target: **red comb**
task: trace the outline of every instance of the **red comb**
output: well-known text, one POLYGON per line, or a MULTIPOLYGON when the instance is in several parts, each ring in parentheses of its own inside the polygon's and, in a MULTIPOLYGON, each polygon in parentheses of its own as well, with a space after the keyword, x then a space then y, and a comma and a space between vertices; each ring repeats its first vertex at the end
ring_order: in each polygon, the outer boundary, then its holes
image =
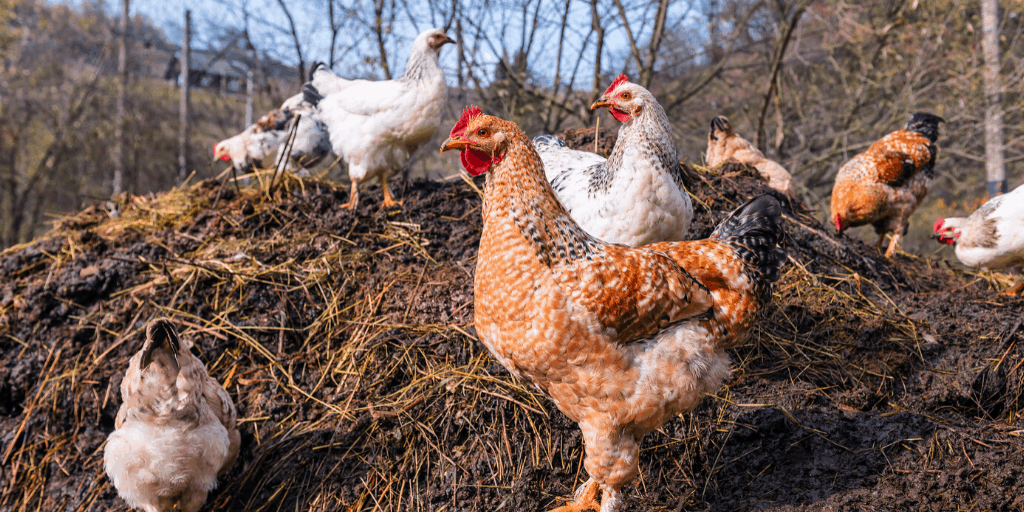
POLYGON ((606 90, 604 94, 609 94, 619 85, 624 82, 628 81, 628 77, 624 74, 619 74, 606 90))
POLYGON ((450 134, 452 138, 464 136, 468 123, 473 119, 483 114, 482 110, 478 107, 474 105, 471 105, 464 108, 462 115, 458 121, 454 126, 450 134))
POLYGON ((941 229, 944 224, 944 218, 940 218, 934 223, 933 230, 934 233, 938 233, 941 229))

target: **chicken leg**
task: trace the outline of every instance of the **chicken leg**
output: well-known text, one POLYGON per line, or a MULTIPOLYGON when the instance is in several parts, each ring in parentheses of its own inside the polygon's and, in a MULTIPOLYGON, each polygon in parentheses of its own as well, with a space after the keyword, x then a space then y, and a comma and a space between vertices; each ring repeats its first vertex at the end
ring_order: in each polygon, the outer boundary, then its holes
POLYGON ((885 253, 885 258, 891 258, 895 254, 898 247, 901 236, 897 233, 893 233, 892 237, 889 244, 888 248, 885 253))
POLYGON ((342 209, 353 209, 357 208, 359 196, 358 191, 358 182, 353 180, 351 184, 350 195, 350 200, 346 203, 341 206, 342 209))
POLYGON ((1020 295, 1023 290, 1024 292, 1024 278, 1023 278, 1002 294, 1008 296, 1013 296, 1020 295))
POLYGON ((391 194, 387 184, 387 180, 386 176, 382 175, 378 178, 383 191, 383 200, 382 207, 389 208, 394 206, 398 206, 402 204, 402 200, 394 200, 391 194))
POLYGON ((554 509, 548 512, 581 512, 590 510, 597 511, 601 510, 601 506, 597 499, 601 488, 595 480, 591 478, 577 491, 573 501, 554 509))

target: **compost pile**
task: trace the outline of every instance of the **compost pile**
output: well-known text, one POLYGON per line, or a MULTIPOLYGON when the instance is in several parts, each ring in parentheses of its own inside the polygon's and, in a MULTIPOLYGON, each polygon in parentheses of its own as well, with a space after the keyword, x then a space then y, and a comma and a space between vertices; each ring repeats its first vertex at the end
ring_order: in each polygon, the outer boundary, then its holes
MULTIPOLYGON (((365 190, 358 211, 341 210, 348 189, 324 181, 288 179, 272 200, 257 187, 239 189, 211 180, 152 197, 132 197, 116 207, 96 205, 60 222, 49 235, 0 255, 0 510, 126 510, 103 471, 102 452, 120 402, 118 387, 130 356, 140 348, 146 322, 169 315, 237 404, 243 443, 238 460, 203 510, 545 511, 556 505, 586 478, 580 431, 544 398, 510 376, 474 337, 472 280, 481 221, 480 181, 417 182, 396 186, 403 207, 381 211, 379 187, 365 190)), ((735 370, 726 387, 644 439, 638 481, 625 489, 627 510, 949 510, 954 502, 965 510, 1019 510, 1024 503, 1024 428, 1020 428, 1024 355, 1021 299, 998 295, 1010 276, 957 270, 938 260, 902 254, 887 262, 862 242, 834 235, 799 204, 786 203, 785 213, 789 259, 772 304, 747 343, 731 351, 735 370)), ((682 166, 697 213, 691 235, 704 237, 728 212, 750 197, 770 191, 751 169, 733 164, 716 170, 682 166)))

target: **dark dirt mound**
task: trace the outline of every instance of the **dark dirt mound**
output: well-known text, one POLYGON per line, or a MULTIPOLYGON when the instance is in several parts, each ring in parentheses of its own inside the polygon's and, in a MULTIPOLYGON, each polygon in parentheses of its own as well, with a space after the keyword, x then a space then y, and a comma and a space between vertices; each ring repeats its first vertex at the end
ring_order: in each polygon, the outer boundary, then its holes
MULTIPOLYGON (((401 191, 402 209, 381 212, 378 188, 367 190, 357 212, 340 210, 348 191, 323 182, 291 180, 279 200, 269 201, 253 188, 239 191, 211 182, 153 198, 134 198, 116 219, 97 206, 66 220, 47 238, 0 253, 0 510, 125 510, 102 469, 102 447, 120 403, 118 385, 148 319, 171 315, 237 403, 243 436, 242 454, 204 510, 548 510, 585 478, 580 431, 545 399, 511 378, 473 337, 472 276, 481 224, 479 195, 465 183, 416 182, 401 191)), ((862 243, 833 235, 798 204, 786 204, 789 257, 773 303, 747 343, 732 352, 736 370, 727 387, 644 439, 640 479, 627 489, 627 510, 951 510, 1019 510, 1024 503, 1024 428, 1020 428, 1024 331, 1021 302, 996 293, 997 276, 950 270, 937 261, 903 254, 888 262, 862 243)), ((683 166, 697 212, 692 234, 703 235, 745 198, 770 191, 750 169, 731 165, 715 171, 683 166)))

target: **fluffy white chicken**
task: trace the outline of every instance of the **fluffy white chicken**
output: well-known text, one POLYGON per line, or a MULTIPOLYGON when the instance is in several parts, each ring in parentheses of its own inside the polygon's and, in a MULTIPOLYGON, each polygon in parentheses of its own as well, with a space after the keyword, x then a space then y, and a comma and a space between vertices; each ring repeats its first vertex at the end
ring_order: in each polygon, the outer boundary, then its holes
POLYGON ((577 223, 588 233, 606 242, 626 244, 634 247, 656 242, 684 240, 693 217, 692 203, 683 186, 679 163, 667 116, 653 95, 642 86, 629 82, 625 75, 619 75, 591 108, 605 107, 623 125, 611 154, 607 159, 593 153, 568 149, 560 139, 545 135, 534 138, 533 142, 543 162, 546 176, 559 200, 577 223))
POLYGON ((763 153, 754 145, 734 132, 728 119, 722 115, 711 119, 706 158, 709 167, 716 167, 729 160, 752 166, 756 168, 761 176, 767 180, 770 187, 784 194, 793 195, 792 175, 779 164, 765 157, 763 153))
POLYGON ((349 201, 342 208, 355 208, 359 202, 358 187, 362 181, 377 177, 384 193, 383 207, 388 207, 402 203, 392 198, 386 180, 405 166, 415 151, 432 138, 440 123, 442 110, 447 101, 448 89, 444 74, 437 61, 442 46, 455 41, 438 29, 430 29, 418 35, 413 44, 404 75, 400 79, 384 81, 350 80, 340 78, 322 65, 314 70, 311 81, 303 86, 305 101, 317 107, 313 117, 326 125, 333 152, 346 160, 352 182, 349 201))
POLYGON ((274 110, 261 117, 258 121, 237 135, 219 142, 214 149, 214 159, 232 162, 236 169, 244 171, 255 165, 262 168, 264 159, 272 155, 277 159, 288 137, 292 120, 296 114, 301 114, 289 161, 285 164, 287 169, 313 167, 332 151, 324 124, 313 118, 313 107, 303 102, 303 94, 298 94, 285 101, 280 108, 274 110))
POLYGON ((176 507, 185 512, 196 512, 203 506, 208 492, 216 487, 218 478, 232 466, 239 451, 240 436, 236 426, 236 410, 230 397, 221 385, 208 375, 202 362, 190 352, 191 342, 181 339, 169 319, 156 319, 148 325, 143 349, 133 356, 121 385, 122 403, 115 422, 115 431, 108 437, 104 457, 104 466, 120 495, 131 507, 150 512, 169 512, 176 507))
MULTIPOLYGON (((936 221, 933 228, 933 234, 943 243, 954 245, 957 258, 965 265, 973 267, 981 267, 995 270, 1024 268, 1024 184, 1009 193, 993 197, 968 217, 964 218, 941 218, 936 221)), ((1024 287, 1024 278, 1005 293, 1012 295, 1020 293, 1024 287)))

